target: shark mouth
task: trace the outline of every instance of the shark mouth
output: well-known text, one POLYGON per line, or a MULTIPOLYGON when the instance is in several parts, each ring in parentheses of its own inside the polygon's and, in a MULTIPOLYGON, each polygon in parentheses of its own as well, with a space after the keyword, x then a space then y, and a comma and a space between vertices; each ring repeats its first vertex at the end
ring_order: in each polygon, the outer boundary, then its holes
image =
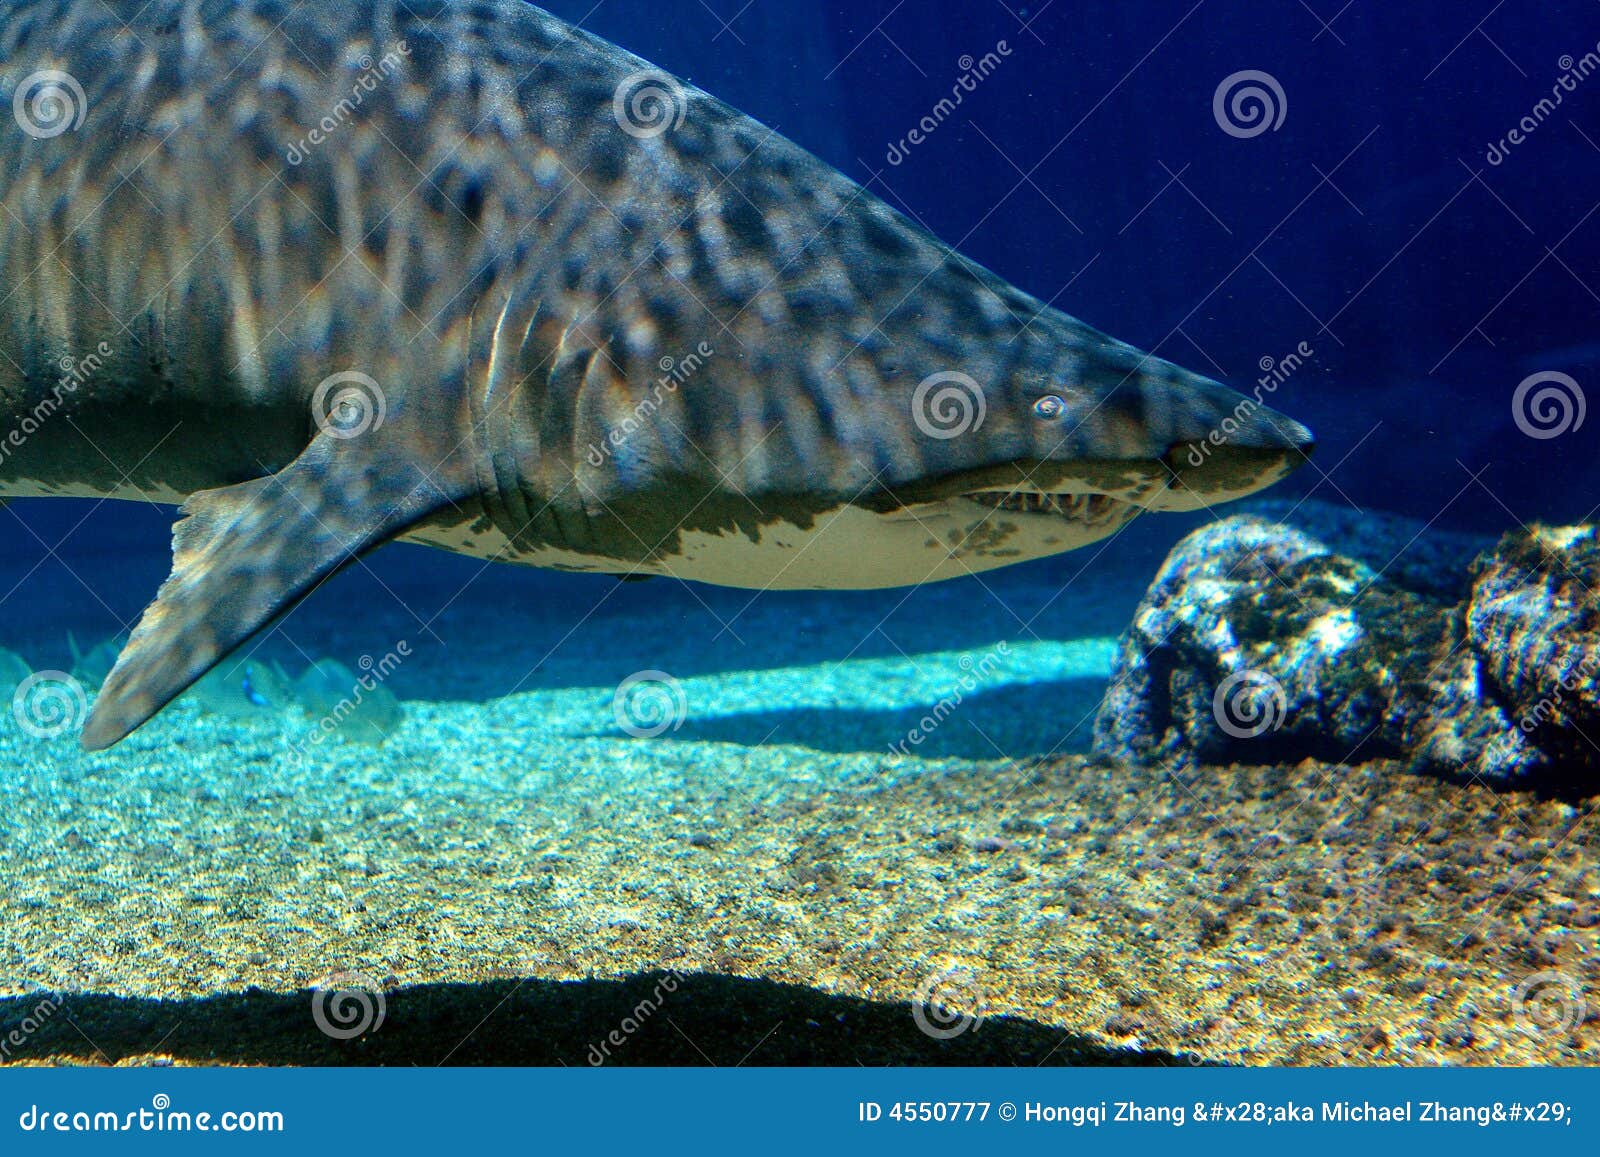
POLYGON ((993 509, 1015 513, 1053 515, 1090 526, 1106 525, 1127 517, 1133 504, 1105 494, 1056 494, 1021 491, 977 491, 964 496, 972 501, 993 509))

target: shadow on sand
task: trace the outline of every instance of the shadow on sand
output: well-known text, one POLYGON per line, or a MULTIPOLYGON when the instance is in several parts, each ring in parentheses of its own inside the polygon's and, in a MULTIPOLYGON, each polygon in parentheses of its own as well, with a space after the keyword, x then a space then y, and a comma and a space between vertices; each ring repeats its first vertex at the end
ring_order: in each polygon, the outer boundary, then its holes
MULTIPOLYGON (((417 986, 384 993, 382 1022, 356 1038, 337 1041, 321 1030, 313 1013, 315 998, 327 1003, 334 992, 307 990, 285 995, 256 990, 185 1000, 140 999, 93 993, 64 995, 58 1004, 44 992, 0 1000, 0 1058, 47 1063, 139 1063, 167 1057, 180 1064, 353 1065, 868 1065, 1160 1065, 1189 1063, 1169 1053, 1109 1049, 1076 1035, 1028 1020, 993 1016, 946 1040, 934 1039, 919 1029, 908 1004, 874 1002, 826 994, 800 986, 718 975, 654 973, 617 980, 556 981, 536 979, 417 986)), ((336 1029, 376 1010, 375 1002, 364 1011, 352 992, 322 1015, 336 1029)))
MULTIPOLYGON (((956 706, 949 701, 878 710, 838 707, 796 707, 705 716, 692 712, 679 726, 658 736, 663 741, 723 742, 753 747, 786 744, 837 754, 897 750, 923 758, 1012 759, 1089 751, 1094 717, 1107 683, 1102 679, 1071 679, 1036 682, 1020 682, 968 695, 956 706)), ((587 732, 594 737, 619 738, 621 729, 587 732)))

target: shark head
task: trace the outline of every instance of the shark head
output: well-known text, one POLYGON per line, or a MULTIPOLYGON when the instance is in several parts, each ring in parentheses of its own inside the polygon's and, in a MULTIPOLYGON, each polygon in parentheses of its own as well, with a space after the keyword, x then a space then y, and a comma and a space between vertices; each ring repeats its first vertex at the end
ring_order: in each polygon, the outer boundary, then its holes
POLYGON ((858 505, 875 512, 880 525, 865 535, 881 543, 904 540, 897 550, 919 580, 963 575, 1075 549, 1111 535, 1144 512, 1206 510, 1270 486, 1304 463, 1314 444, 1310 430, 1250 396, 1094 333, 1071 321, 1072 340, 1007 372, 995 373, 991 364, 935 372, 890 395, 909 417, 906 433, 917 447, 918 470, 895 478, 858 505))
POLYGON ((1269 486, 1305 462, 1314 445, 1309 429, 1265 405, 1261 389, 1249 396, 1101 334, 1062 314, 1021 355, 997 366, 995 357, 979 357, 967 368, 939 370, 889 393, 889 403, 909 415, 907 434, 915 441, 917 469, 891 481, 875 501, 888 517, 904 512, 970 515, 975 505, 1006 526, 1007 548, 1034 557, 1094 541, 1111 533, 1142 512, 1206 510, 1269 486))
POLYGON ((775 374, 754 385, 748 365, 713 361, 694 379, 674 386, 642 429, 580 477, 584 525, 623 547, 602 560, 563 560, 583 569, 642 572, 750 588, 879 588, 949 579, 1069 551, 1107 537, 1144 512, 1205 510, 1267 487, 1304 463, 1313 446, 1308 429, 1264 404, 1265 390, 1246 395, 1108 337, 1063 313, 1038 306, 1026 327, 1008 326, 1009 340, 969 330, 934 342, 906 334, 791 379, 775 374), (661 436, 693 431, 694 451, 676 454, 661 436), (603 530, 625 524, 626 536, 603 530))

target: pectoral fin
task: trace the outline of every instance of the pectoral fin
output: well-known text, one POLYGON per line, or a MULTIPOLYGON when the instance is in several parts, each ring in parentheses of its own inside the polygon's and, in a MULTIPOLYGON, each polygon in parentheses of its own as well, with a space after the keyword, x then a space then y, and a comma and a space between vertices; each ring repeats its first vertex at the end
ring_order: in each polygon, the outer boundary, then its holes
POLYGON ((182 508, 186 517, 174 527, 172 572, 144 613, 105 682, 80 737, 84 748, 96 751, 118 742, 186 689, 228 653, 348 562, 463 497, 416 464, 414 454, 397 453, 375 433, 351 441, 323 432, 293 462, 278 473, 234 486, 194 494, 182 508))

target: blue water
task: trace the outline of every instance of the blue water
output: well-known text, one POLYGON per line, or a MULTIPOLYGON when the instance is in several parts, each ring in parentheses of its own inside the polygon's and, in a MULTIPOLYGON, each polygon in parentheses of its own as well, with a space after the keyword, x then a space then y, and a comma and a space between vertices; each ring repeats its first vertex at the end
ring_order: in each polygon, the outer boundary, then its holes
MULTIPOLYGON (((1516 385, 1536 372, 1561 373, 1592 393, 1600 376, 1600 76, 1577 82, 1552 111, 1534 107, 1600 37, 1600 12, 1581 0, 1505 3, 1486 15, 1442 0, 1404 5, 1161 0, 1117 5, 922 0, 841 4, 558 0, 551 9, 697 83, 797 140, 1008 279, 1116 336, 1245 390, 1270 377, 1269 403, 1315 429, 1319 453, 1274 494, 1405 514, 1432 526, 1496 534, 1524 522, 1583 520, 1600 498, 1600 418, 1545 439, 1518 430, 1516 385), (1227 79, 1245 71, 1271 79, 1271 129, 1230 119, 1227 79), (1528 115, 1540 122, 1516 145, 1506 137, 1528 115), (936 107, 976 71, 953 112, 936 107), (1290 374, 1268 369, 1293 354, 1303 362, 1290 374)), ((255 647, 291 668, 326 654, 348 663, 411 637, 433 657, 398 670, 391 685, 405 698, 487 700, 516 690, 613 683, 644 665, 692 674, 956 650, 1004 638, 1115 637, 1167 549, 1200 520, 1166 515, 1142 520, 1112 544, 929 591, 815 595, 729 592, 661 580, 632 584, 481 563, 421 548, 389 546, 340 577, 255 647), (595 626, 617 616, 661 623, 664 636, 621 654, 595 626), (740 632, 748 619, 796 626, 740 632)), ((133 503, 16 502, 0 560, 8 617, 3 642, 37 668, 69 666, 68 634, 90 643, 128 628, 168 570, 170 509, 133 503)), ((1049 750, 1059 735, 1045 729, 1007 752, 1049 750)), ((984 743, 971 734, 954 749, 979 754, 984 743)))
MULTIPOLYGON (((1316 431, 1318 454, 1274 496, 1401 514, 1441 529, 1494 535, 1526 523, 1591 521, 1600 498, 1600 415, 1528 434, 1516 390, 1533 375, 1560 375, 1580 404, 1600 400, 1600 72, 1560 88, 1585 53, 1600 53, 1600 7, 1592 0, 1350 0, 1141 0, 1112 4, 999 0, 549 0, 546 7, 698 84, 799 142, 1013 283, 1123 340, 1246 391, 1292 353, 1303 364, 1271 386, 1270 404, 1316 431), (1258 132, 1216 102, 1241 72, 1271 92, 1274 127, 1258 132), (999 62, 917 141, 910 135, 987 53, 999 62)), ((1169 548, 1204 517, 1148 517, 1110 545, 929 590, 864 593, 764 594, 497 567, 416 547, 387 547, 326 586, 254 646, 289 667, 327 655, 352 665, 407 638, 424 660, 403 665, 389 683, 402 699, 486 703, 515 692, 610 687, 641 669, 666 669, 690 687, 701 707, 670 740, 756 746, 782 742, 818 753, 883 752, 913 728, 971 656, 1011 638, 1018 655, 924 755, 978 760, 1083 751, 1115 641, 1169 548)), ((39 669, 70 666, 68 642, 107 639, 131 626, 168 571, 171 509, 127 503, 17 501, 0 514, 0 642, 39 669)))
MULTIPOLYGON (((1487 156, 1557 83, 1563 56, 1580 57, 1600 40, 1600 17, 1586 0, 1518 0, 1481 11, 1449 1, 1261 4, 1226 0, 1147 0, 1132 4, 863 0, 846 4, 681 0, 559 0, 551 9, 694 81, 797 140, 1021 287, 1138 346, 1248 389, 1265 358, 1279 361, 1306 343, 1315 353, 1270 399, 1318 433, 1317 464, 1282 485, 1282 491, 1491 533, 1527 520, 1579 521, 1600 498, 1600 420, 1545 441, 1519 434, 1511 405, 1516 384, 1536 371, 1562 371, 1592 390, 1600 378, 1600 80, 1583 82, 1497 166, 1487 156), (1269 73, 1285 93, 1281 126, 1245 140, 1221 131, 1212 111, 1217 85, 1242 69, 1269 73), (957 83, 963 57, 981 58, 1004 42, 1011 53, 926 140, 893 165, 889 154, 957 83)), ((18 507, 32 531, 7 533, 7 557, 24 573, 45 558, 29 598, 50 609, 66 598, 90 635, 131 619, 167 569, 167 512, 62 503, 18 507), (55 564, 80 572, 100 596, 92 598, 55 564)), ((449 585, 460 572, 455 559, 390 549, 371 564, 390 584, 449 585)), ((588 605, 604 586, 522 574, 515 580, 526 595, 588 605)))

